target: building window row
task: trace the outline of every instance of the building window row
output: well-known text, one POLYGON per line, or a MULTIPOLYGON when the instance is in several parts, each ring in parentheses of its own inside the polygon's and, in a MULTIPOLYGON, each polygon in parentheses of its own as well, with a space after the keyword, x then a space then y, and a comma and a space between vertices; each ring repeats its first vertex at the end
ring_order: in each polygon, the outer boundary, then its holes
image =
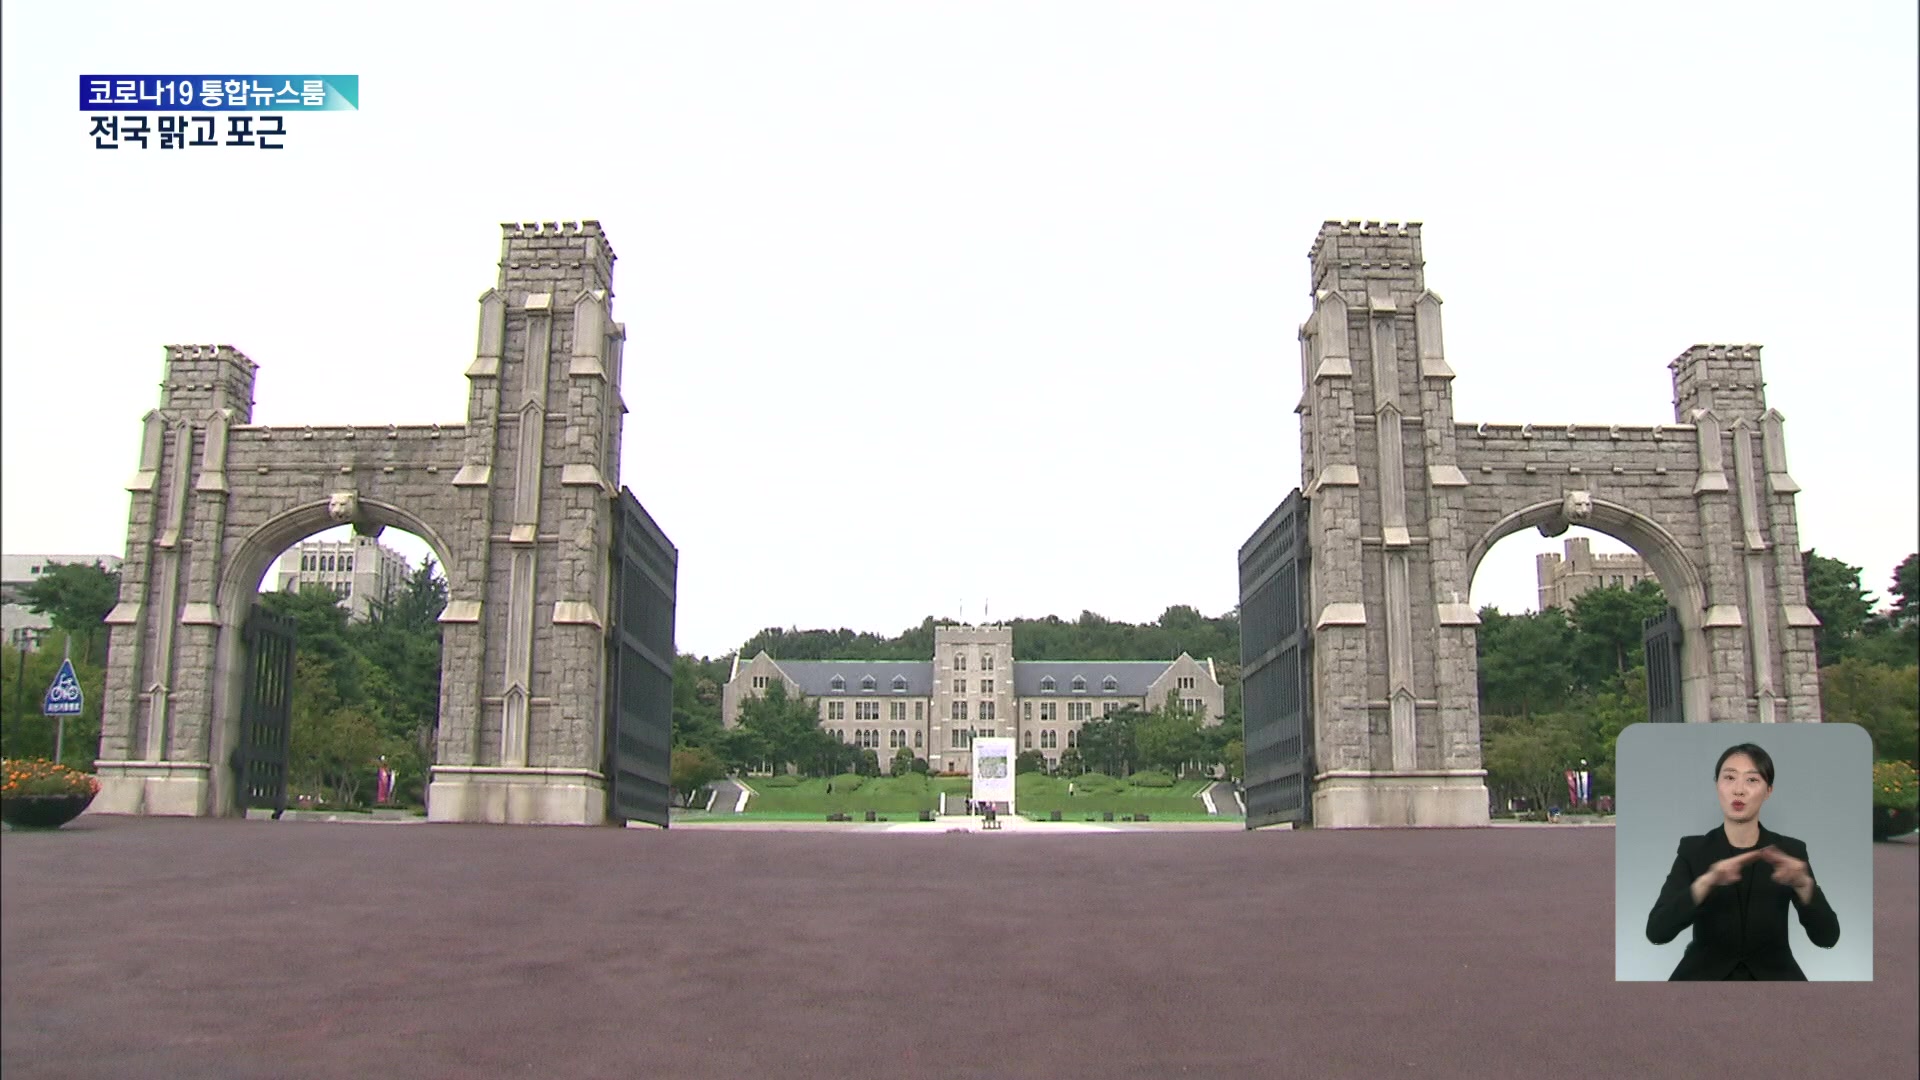
MULTIPOLYGON (((891 680, 890 687, 894 693, 905 693, 908 688, 908 682, 904 676, 897 675, 891 680)), ((844 692, 846 688, 846 681, 843 676, 836 674, 830 680, 830 691, 835 692, 844 692)), ((864 692, 874 692, 877 688, 877 681, 872 675, 862 676, 860 689, 864 692)))
MULTIPOLYGON (((1054 693, 1057 687, 1057 683, 1054 677, 1049 675, 1042 678, 1040 685, 1041 693, 1054 693)), ((1070 689, 1074 693, 1084 693, 1087 689, 1087 680, 1082 676, 1075 676, 1072 680, 1070 689)), ((1103 693, 1117 693, 1118 687, 1117 679, 1110 675, 1104 678, 1102 684, 1103 693)))
POLYGON ((352 554, 340 555, 320 555, 312 553, 303 553, 301 557, 301 570, 310 572, 349 571, 353 570, 353 558, 352 554))

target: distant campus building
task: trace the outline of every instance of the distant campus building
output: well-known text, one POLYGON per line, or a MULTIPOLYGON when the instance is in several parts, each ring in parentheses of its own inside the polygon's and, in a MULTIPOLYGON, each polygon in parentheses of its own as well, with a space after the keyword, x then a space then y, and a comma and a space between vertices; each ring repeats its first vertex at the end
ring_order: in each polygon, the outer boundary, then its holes
POLYGON ((1546 552, 1536 556, 1538 595, 1538 610, 1543 611, 1551 607, 1570 611, 1574 598, 1588 591, 1609 586, 1631 588, 1643 579, 1653 576, 1640 555, 1633 553, 1594 555, 1587 538, 1569 538, 1564 543, 1565 556, 1546 552))
POLYGON ((35 613, 29 610, 22 596, 23 590, 54 564, 102 565, 107 571, 118 571, 124 559, 118 555, 0 555, 0 629, 8 645, 36 652, 52 625, 51 615, 35 613))
POLYGON ((1129 705, 1145 710, 1163 705, 1170 693, 1212 726, 1224 715, 1224 695, 1211 660, 1196 660, 1185 653, 1171 661, 1082 660, 1023 662, 1013 661, 1013 639, 1010 625, 936 626, 933 661, 779 661, 763 651, 750 659, 736 659, 722 696, 722 725, 737 726, 742 702, 781 682, 789 694, 817 700, 823 729, 858 747, 874 749, 885 771, 902 746, 928 761, 934 771, 965 772, 970 768, 972 740, 977 737, 1013 737, 1020 750, 1042 752, 1051 771, 1067 749, 1076 748, 1081 724, 1129 705))
POLYGON ((278 590, 294 593, 311 584, 333 590, 354 621, 366 621, 375 603, 388 603, 404 586, 412 571, 406 556, 367 537, 356 535, 344 540, 309 540, 286 552, 280 560, 278 590))

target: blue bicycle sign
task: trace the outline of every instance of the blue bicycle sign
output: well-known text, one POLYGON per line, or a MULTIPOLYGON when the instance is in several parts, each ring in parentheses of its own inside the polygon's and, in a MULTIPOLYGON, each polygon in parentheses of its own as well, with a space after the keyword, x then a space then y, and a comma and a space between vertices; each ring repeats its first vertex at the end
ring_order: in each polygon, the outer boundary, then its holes
POLYGON ((84 695, 70 660, 64 660, 47 692, 43 702, 43 715, 51 717, 79 716, 83 711, 84 695))

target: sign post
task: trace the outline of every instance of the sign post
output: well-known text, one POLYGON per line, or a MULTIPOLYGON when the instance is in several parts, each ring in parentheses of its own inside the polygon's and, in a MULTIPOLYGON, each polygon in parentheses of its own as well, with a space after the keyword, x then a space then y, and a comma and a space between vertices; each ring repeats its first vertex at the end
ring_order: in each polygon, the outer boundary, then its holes
POLYGON ((62 761, 65 717, 81 715, 84 703, 84 695, 70 660, 71 637, 68 633, 62 663, 43 700, 43 715, 57 719, 55 758, 56 763, 62 761))
POLYGON ((1006 803, 1009 817, 1015 812, 1015 746, 1012 738, 979 737, 972 740, 973 757, 972 782, 973 797, 976 803, 1006 803))

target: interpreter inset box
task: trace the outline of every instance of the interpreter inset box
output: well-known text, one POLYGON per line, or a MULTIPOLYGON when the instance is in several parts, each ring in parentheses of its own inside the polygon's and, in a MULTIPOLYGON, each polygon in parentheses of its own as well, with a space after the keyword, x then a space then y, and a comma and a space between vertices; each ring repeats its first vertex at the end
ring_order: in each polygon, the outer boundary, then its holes
POLYGON ((1872 745, 1866 731, 1853 724, 1640 723, 1621 732, 1616 752, 1616 979, 1692 981, 1870 981, 1872 977, 1872 745))

